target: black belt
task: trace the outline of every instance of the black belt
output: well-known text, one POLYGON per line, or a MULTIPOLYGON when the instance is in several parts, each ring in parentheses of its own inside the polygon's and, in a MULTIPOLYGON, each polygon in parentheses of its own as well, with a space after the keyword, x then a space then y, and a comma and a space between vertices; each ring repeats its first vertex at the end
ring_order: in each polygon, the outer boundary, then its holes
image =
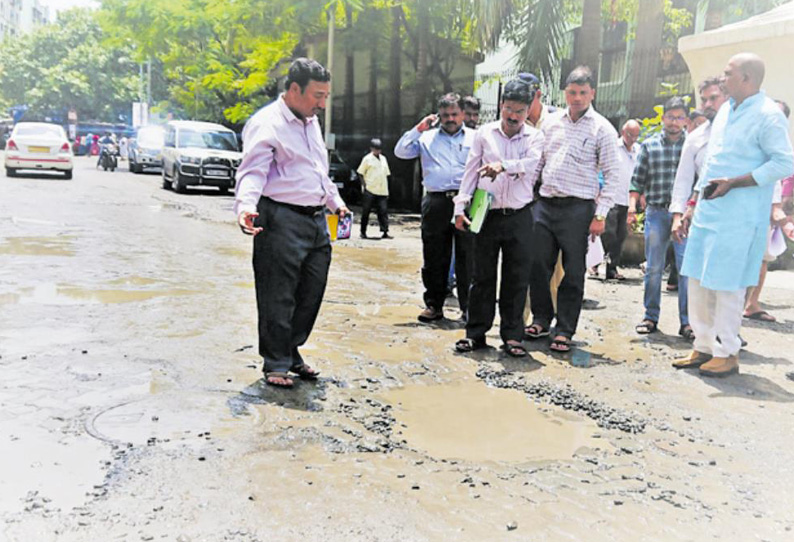
POLYGON ((308 216, 317 216, 324 213, 324 206, 304 206, 292 204, 284 202, 277 201, 270 198, 264 198, 280 206, 282 206, 300 214, 308 216))
POLYGON ((517 209, 513 208, 498 208, 489 210, 489 214, 503 215, 507 216, 515 214, 525 209, 527 207, 525 206, 517 209))
POLYGON ((554 205, 563 205, 576 204, 584 202, 595 202, 591 199, 587 199, 579 198, 574 196, 556 197, 545 197, 541 196, 540 200, 554 205))
POLYGON ((442 196, 448 198, 453 198, 458 195, 458 190, 452 190, 448 191, 444 191, 428 192, 428 195, 433 196, 442 196))

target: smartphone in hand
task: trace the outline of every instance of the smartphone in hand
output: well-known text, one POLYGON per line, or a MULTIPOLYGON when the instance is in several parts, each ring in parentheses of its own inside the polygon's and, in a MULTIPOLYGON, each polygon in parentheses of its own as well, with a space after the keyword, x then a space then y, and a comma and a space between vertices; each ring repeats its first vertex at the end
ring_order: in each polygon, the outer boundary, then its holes
POLYGON ((715 183, 709 183, 703 190, 703 195, 706 199, 710 198, 717 188, 718 185, 715 183))

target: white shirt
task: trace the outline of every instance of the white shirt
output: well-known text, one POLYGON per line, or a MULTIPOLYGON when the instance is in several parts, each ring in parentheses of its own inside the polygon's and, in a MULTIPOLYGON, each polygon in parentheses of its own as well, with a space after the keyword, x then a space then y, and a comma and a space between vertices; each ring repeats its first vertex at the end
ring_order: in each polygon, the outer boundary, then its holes
POLYGON ((630 149, 626 148, 623 138, 619 136, 618 141, 618 176, 619 180, 618 189, 614 201, 614 205, 628 206, 629 202, 629 192, 631 180, 637 161, 639 154, 639 145, 635 142, 630 149))
POLYGON ((686 209, 686 203, 692 194, 696 180, 700 177, 706 159, 708 143, 711 135, 711 122, 706 122, 689 134, 687 136, 682 149, 673 189, 669 211, 673 213, 684 213, 686 209))

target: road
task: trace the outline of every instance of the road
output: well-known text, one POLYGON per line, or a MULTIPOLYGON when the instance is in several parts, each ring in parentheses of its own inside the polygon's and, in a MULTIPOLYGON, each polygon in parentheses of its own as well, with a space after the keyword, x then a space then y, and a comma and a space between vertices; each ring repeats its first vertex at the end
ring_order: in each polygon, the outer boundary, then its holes
POLYGON ((452 344, 464 334, 454 320, 430 327, 415 322, 421 304, 419 231, 416 216, 397 217, 393 241, 353 239, 336 243, 327 296, 305 356, 324 372, 322 380, 287 391, 265 388, 255 348, 255 316, 250 241, 233 224, 231 197, 195 189, 182 196, 162 189, 159 174, 100 173, 90 158, 78 158, 73 181, 31 176, 0 181, 0 541, 18 542, 135 540, 204 541, 615 541, 794 540, 793 379, 794 290, 791 272, 771 272, 765 307, 781 321, 775 325, 748 323, 742 334, 751 343, 742 355, 742 374, 721 381, 671 369, 670 360, 690 347, 677 338, 675 295, 664 294, 661 333, 645 338, 632 332, 641 315, 641 271, 629 269, 626 283, 587 282, 587 300, 573 357, 550 356, 544 344, 529 343, 532 361, 514 361, 493 348, 470 358, 452 354, 452 344))

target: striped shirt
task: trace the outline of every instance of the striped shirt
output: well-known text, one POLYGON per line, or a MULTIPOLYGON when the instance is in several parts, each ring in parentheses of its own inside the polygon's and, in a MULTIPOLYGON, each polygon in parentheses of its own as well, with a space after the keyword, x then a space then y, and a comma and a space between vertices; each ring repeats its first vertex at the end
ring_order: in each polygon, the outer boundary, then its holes
POLYGON ((647 139, 641 144, 639 158, 632 178, 630 191, 645 194, 647 205, 668 207, 671 203, 674 184, 685 138, 684 134, 675 142, 668 139, 663 131, 647 139))
POLYGON ((554 113, 544 120, 542 130, 545 136, 544 163, 540 196, 548 198, 557 197, 572 197, 597 201, 596 216, 605 216, 614 203, 619 184, 618 143, 618 134, 614 127, 591 106, 576 122, 571 119, 568 108, 554 113), (602 171, 605 181, 603 189, 599 186, 598 171, 602 171))

